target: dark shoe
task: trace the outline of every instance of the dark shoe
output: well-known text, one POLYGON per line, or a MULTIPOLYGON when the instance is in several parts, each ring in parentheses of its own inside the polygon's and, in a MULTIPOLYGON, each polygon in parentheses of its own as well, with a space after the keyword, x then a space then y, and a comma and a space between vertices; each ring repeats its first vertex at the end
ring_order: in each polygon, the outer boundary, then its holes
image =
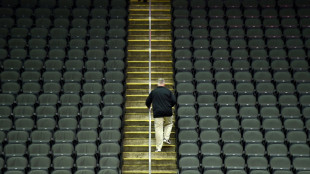
POLYGON ((164 139, 163 142, 167 144, 171 144, 171 141, 169 140, 164 139))

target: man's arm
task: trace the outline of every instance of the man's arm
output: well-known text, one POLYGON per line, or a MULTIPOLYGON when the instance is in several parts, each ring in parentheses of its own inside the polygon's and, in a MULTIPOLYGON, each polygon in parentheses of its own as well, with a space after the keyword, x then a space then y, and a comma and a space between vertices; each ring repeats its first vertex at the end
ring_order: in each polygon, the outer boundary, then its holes
POLYGON ((173 107, 176 103, 176 99, 175 95, 171 92, 171 106, 173 107))
POLYGON ((152 94, 151 92, 147 98, 145 103, 148 108, 150 108, 152 101, 152 94))

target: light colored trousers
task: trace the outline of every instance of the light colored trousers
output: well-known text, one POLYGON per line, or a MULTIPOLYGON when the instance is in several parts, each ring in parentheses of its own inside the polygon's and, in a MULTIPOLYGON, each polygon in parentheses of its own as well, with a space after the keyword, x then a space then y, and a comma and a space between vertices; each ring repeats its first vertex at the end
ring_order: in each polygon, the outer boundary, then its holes
POLYGON ((154 118, 155 135, 156 141, 156 149, 161 150, 163 145, 163 139, 169 140, 171 132, 173 125, 173 116, 168 117, 154 118))

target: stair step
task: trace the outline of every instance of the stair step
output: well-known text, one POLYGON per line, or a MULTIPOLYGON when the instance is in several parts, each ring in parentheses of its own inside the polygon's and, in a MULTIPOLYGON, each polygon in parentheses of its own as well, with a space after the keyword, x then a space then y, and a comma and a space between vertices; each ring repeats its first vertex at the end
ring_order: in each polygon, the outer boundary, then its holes
MULTIPOLYGON (((132 31, 128 31, 128 35, 131 36, 137 36, 135 37, 141 36, 145 36, 149 37, 149 30, 130 30, 132 31)), ((155 37, 162 36, 171 37, 171 31, 164 30, 160 31, 162 30, 151 30, 151 34, 153 34, 150 36, 155 37)), ((170 41, 171 43, 171 40, 170 41)))
MULTIPOLYGON (((143 22, 148 24, 138 25, 134 25, 127 27, 130 29, 149 29, 149 26, 148 21, 133 21, 136 22, 143 22)), ((170 29, 171 27, 172 26, 160 25, 153 25, 152 23, 151 28, 154 29, 170 29)), ((170 24, 170 21, 169 22, 170 24)))
MULTIPOLYGON (((149 36, 142 35, 140 36, 128 36, 127 39, 131 41, 131 40, 135 40, 142 41, 140 40, 149 41, 149 36)), ((157 36, 152 38, 152 40, 157 41, 155 40, 162 41, 171 41, 172 39, 172 37, 171 36, 159 35, 157 36)))
MULTIPOLYGON (((149 156, 148 152, 123 152, 123 156, 124 160, 142 160, 142 161, 149 158, 149 156)), ((152 159, 157 160, 164 160, 175 161, 176 159, 176 152, 159 152, 161 153, 152 152, 152 159)))
MULTIPOLYGON (((133 82, 129 83, 126 83, 127 90, 130 89, 148 89, 149 87, 149 86, 148 82, 144 83, 138 83, 133 82)), ((174 84, 171 83, 167 84, 167 82, 165 87, 169 89, 170 89, 174 88, 174 84)), ((152 83, 151 85, 151 89, 153 89, 157 87, 157 83, 152 83)))
MULTIPOLYGON (((149 139, 147 138, 125 138, 123 142, 123 145, 126 146, 147 146, 148 148, 149 143, 149 139)), ((162 145, 166 147, 171 146, 176 146, 176 142, 175 138, 171 138, 171 140, 170 138, 171 144, 167 144, 165 143, 162 145)), ((156 141, 155 138, 153 138, 151 139, 151 143, 152 147, 154 144, 154 146, 156 145, 156 141)))
MULTIPOLYGON (((141 46, 130 46, 130 45, 127 47, 128 51, 145 51, 149 52, 149 45, 141 46)), ((152 46, 151 48, 152 52, 156 51, 160 51, 171 52, 172 46, 152 46)))
MULTIPOLYGON (((149 73, 147 72, 138 73, 132 72, 128 72, 127 74, 127 78, 130 79, 147 79, 148 81, 149 77, 149 73)), ((160 78, 164 78, 165 80, 172 79, 173 79, 173 73, 169 72, 165 71, 167 72, 159 73, 161 74, 157 73, 154 74, 153 72, 151 75, 151 79, 152 79, 156 80, 160 78)))
MULTIPOLYGON (((158 21, 171 21, 171 17, 169 13, 169 15, 167 14, 151 14, 151 20, 158 21)), ((133 20, 138 21, 140 20, 145 21, 149 21, 149 14, 147 13, 145 14, 134 14, 130 16, 128 20, 133 20)))
MULTIPOLYGON (((126 92, 126 94, 131 95, 136 95, 145 94, 149 94, 149 89, 127 89, 126 92)), ((173 89, 172 88, 168 89, 173 91, 173 89)))
MULTIPOLYGON (((125 167, 127 166, 125 164, 122 173, 125 174, 147 174, 149 173, 148 166, 146 163, 143 167, 142 165, 133 166, 129 168, 125 167)), ((154 166, 152 166, 151 173, 154 174, 174 174, 178 173, 178 170, 174 168, 177 168, 172 166, 168 168, 172 168, 170 170, 165 166, 160 167, 154 166)), ((162 162, 165 163, 167 162, 162 162)))
MULTIPOLYGON (((149 80, 141 80, 127 79, 126 84, 128 85, 126 86, 131 85, 147 85, 147 89, 148 88, 149 82, 149 80)), ((167 86, 169 86, 174 84, 174 81, 172 79, 169 79, 165 80, 166 87, 167 86)), ((157 85, 158 81, 154 79, 155 80, 151 80, 151 84, 153 85, 157 85)), ((158 68, 159 70, 161 69, 159 68, 158 68)))
MULTIPOLYGON (((172 61, 152 61, 151 64, 152 68, 158 68, 158 67, 162 68, 166 68, 170 70, 171 70, 172 65, 173 67, 172 61)), ((149 62, 147 61, 128 61, 128 62, 127 66, 131 68, 144 68, 149 66, 149 62)))

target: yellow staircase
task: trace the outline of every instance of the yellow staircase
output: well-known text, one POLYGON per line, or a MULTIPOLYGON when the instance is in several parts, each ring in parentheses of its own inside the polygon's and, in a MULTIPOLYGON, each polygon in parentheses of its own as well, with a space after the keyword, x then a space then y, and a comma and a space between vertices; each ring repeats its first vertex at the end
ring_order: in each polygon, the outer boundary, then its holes
MULTIPOLYGON (((144 104, 149 92, 149 2, 145 2, 136 0, 130 0, 129 11, 128 40, 128 45, 127 49, 128 53, 127 60, 126 98, 125 109, 126 107, 123 147, 123 152, 122 157, 123 159, 122 174, 132 173, 136 174, 149 172, 148 147, 148 137, 149 123, 148 110, 144 104)), ((151 42, 152 47, 151 51, 152 59, 151 65, 152 71, 152 90, 156 87, 158 78, 164 78, 166 81, 166 87, 172 90, 174 85, 173 76, 172 47, 171 24, 171 4, 170 0, 152 0, 151 9, 152 7, 151 28, 152 37, 151 42)), ((172 145, 164 145, 162 152, 155 152, 155 140, 153 123, 152 119, 152 173, 169 174, 174 174, 178 173, 177 168, 177 162, 175 132, 174 127, 171 136, 172 145)))

